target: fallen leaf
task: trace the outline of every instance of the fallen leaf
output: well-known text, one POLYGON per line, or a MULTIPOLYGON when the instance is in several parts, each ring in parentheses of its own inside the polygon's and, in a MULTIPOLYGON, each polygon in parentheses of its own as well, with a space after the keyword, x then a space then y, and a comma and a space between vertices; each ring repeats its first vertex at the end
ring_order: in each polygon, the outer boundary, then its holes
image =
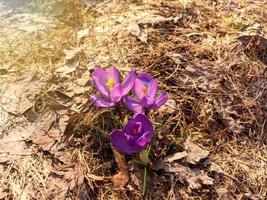
POLYGON ((3 136, 0 140, 0 162, 7 162, 12 159, 12 156, 15 155, 29 155, 31 154, 31 150, 28 147, 26 143, 26 141, 28 141, 30 140, 30 136, 34 133, 33 132, 29 127, 25 125, 22 125, 8 132, 8 134, 3 136))
POLYGON ((176 19, 180 17, 171 17, 167 18, 161 15, 156 14, 152 13, 149 13, 142 16, 138 16, 141 18, 139 20, 137 19, 138 24, 152 24, 152 25, 160 23, 173 21, 178 20, 176 19))
POLYGON ((172 162, 178 160, 179 160, 186 157, 188 155, 186 151, 182 151, 184 152, 178 152, 165 158, 165 160, 163 161, 168 162, 172 162))
POLYGON ((34 100, 36 96, 41 90, 41 89, 45 84, 45 82, 41 80, 43 79, 38 79, 34 76, 24 76, 26 77, 22 77, 18 78, 15 82, 11 84, 6 88, 1 96, 1 100, 0 100, 4 110, 10 113, 17 115, 23 114, 33 106, 34 100))
MULTIPOLYGON (((46 144, 46 145, 52 141, 47 141, 47 139, 48 135, 46 135, 52 126, 55 120, 55 115, 52 113, 47 113, 41 116, 40 116, 36 122, 27 124, 26 125, 22 125, 10 131, 9 131, 7 135, 0 139, 0 158, 5 157, 11 155, 28 155, 33 153, 32 149, 28 146, 26 142, 32 140, 33 144, 34 143, 39 141, 42 145, 46 144)), ((53 142, 55 142, 55 138, 54 140, 53 142)))
POLYGON ((50 150, 55 143, 61 139, 61 135, 59 130, 54 128, 51 128, 47 134, 48 135, 43 135, 36 137, 35 136, 32 140, 33 143, 37 145, 45 151, 50 151, 50 150))
POLYGON ((211 172, 215 172, 219 174, 224 174, 224 172, 222 168, 218 165, 213 162, 211 162, 210 169, 211 172))
POLYGON ((147 36, 148 38, 147 30, 144 28, 145 27, 139 24, 134 24, 130 26, 129 25, 128 30, 131 34, 135 36, 141 41, 145 43, 147 43, 147 36))
POLYGON ((115 189, 121 189, 125 187, 129 181, 129 178, 128 173, 127 175, 124 171, 120 171, 120 172, 112 177, 112 179, 113 185, 115 189))
MULTIPOLYGON (((60 87, 56 87, 52 86, 47 92, 45 96, 44 94, 45 103, 50 107, 55 110, 68 110, 69 106, 70 108, 72 104, 71 100, 75 93, 74 92, 70 92, 64 91, 64 88, 65 84, 63 83, 60 87)), ((68 88, 72 90, 74 89, 70 88, 68 88)))
POLYGON ((112 180, 114 187, 114 188, 119 189, 124 188, 127 184, 129 182, 129 178, 127 166, 125 157, 124 153, 117 149, 118 148, 113 147, 113 153, 117 164, 120 171, 119 173, 113 176, 112 180))
POLYGON ((225 116, 223 119, 223 121, 230 132, 239 134, 243 132, 245 129, 246 128, 242 125, 241 124, 239 120, 236 120, 234 119, 230 116, 225 116))
POLYGON ((201 185, 213 185, 214 181, 215 180, 211 178, 202 170, 195 169, 191 169, 188 167, 184 166, 177 163, 174 163, 170 164, 166 164, 164 167, 165 172, 174 173, 178 176, 178 179, 182 182, 184 182, 188 183, 189 187, 192 189, 199 189, 203 186, 201 185))
POLYGON ((80 164, 76 164, 73 168, 72 166, 68 167, 67 173, 65 167, 62 168, 62 170, 64 174, 64 178, 67 182, 68 180, 68 189, 71 190, 75 189, 75 188, 83 183, 84 179, 84 174, 85 168, 80 164))
POLYGON ((128 171, 126 161, 125 156, 123 152, 114 147, 111 149, 113 149, 113 153, 117 164, 120 170, 123 171, 127 172, 128 171))
POLYGON ((166 113, 172 113, 177 110, 177 105, 175 99, 173 99, 169 98, 165 104, 159 108, 159 112, 166 113))
POLYGON ((70 62, 65 64, 61 67, 57 68, 56 71, 59 75, 63 77, 67 75, 76 71, 76 70, 79 65, 79 61, 72 61, 74 62, 70 62))
POLYGON ((65 60, 69 62, 70 61, 71 61, 79 55, 82 51, 82 49, 80 48, 74 48, 72 49, 68 49, 70 50, 64 49, 63 51, 65 54, 66 55, 65 60))
POLYGON ((77 85, 84 87, 90 82, 91 74, 90 75, 89 71, 87 71, 83 73, 80 78, 76 79, 75 82, 77 85))
POLYGON ((31 138, 33 144, 38 145, 38 147, 39 147, 45 151, 49 151, 53 145, 54 145, 57 140, 60 140, 60 133, 57 129, 53 128, 52 127, 55 122, 56 118, 55 113, 51 111, 42 115, 37 119, 35 123, 32 124, 30 128, 34 130, 34 133, 31 138))
POLYGON ((205 174, 203 170, 201 170, 199 175, 197 175, 198 179, 200 180, 202 184, 207 185, 213 185, 214 181, 214 179, 210 177, 206 174, 205 174))
POLYGON ((89 29, 83 29, 85 30, 81 30, 77 32, 77 37, 78 43, 84 38, 88 36, 89 34, 89 29))
POLYGON ((196 164, 202 159, 206 158, 208 156, 209 152, 205 150, 204 150, 197 145, 192 142, 191 142, 188 138, 184 144, 185 146, 185 150, 186 150, 188 154, 186 158, 186 161, 191 164, 196 164))

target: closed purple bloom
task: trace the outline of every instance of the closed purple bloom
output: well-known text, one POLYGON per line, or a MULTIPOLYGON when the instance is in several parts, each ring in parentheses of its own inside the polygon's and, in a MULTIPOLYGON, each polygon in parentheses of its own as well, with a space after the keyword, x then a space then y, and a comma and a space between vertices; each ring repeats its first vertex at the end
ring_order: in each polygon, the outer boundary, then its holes
POLYGON ((127 108, 132 111, 138 113, 144 112, 144 110, 155 109, 160 107, 164 104, 165 104, 168 99, 168 95, 167 92, 163 92, 159 95, 157 96, 158 89, 158 85, 157 80, 152 77, 149 73, 145 72, 141 72, 136 78, 134 87, 134 91, 136 98, 134 98, 127 96, 124 99, 124 103, 127 108))
POLYGON ((135 114, 131 120, 127 123, 123 130, 115 130, 110 134, 110 138, 113 145, 120 150, 124 152, 129 154, 138 152, 144 150, 149 143, 150 145, 153 135, 153 128, 152 124, 148 118, 145 115, 141 114, 135 114))
POLYGON ((116 68, 112 67, 107 71, 101 68, 96 68, 93 73, 93 84, 98 92, 103 96, 101 97, 94 95, 91 96, 92 103, 96 106, 101 107, 112 107, 116 105, 120 100, 130 92, 134 85, 136 75, 134 71, 129 72, 125 79, 121 84, 120 81, 120 77, 119 72, 116 68))

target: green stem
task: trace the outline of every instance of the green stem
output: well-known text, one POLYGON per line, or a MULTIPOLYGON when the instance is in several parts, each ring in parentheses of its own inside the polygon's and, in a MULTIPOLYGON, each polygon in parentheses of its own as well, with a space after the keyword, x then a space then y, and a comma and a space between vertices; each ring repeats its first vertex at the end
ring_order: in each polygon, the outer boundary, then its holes
POLYGON ((147 166, 144 166, 144 173, 143 180, 142 195, 144 196, 146 192, 147 182, 147 166))

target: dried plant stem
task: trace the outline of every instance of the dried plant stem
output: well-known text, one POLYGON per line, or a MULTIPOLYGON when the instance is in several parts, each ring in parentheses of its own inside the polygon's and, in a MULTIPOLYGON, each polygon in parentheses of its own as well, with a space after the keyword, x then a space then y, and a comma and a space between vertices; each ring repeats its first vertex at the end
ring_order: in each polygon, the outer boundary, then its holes
MULTIPOLYGON (((113 183, 115 188, 122 188, 126 186, 129 180, 129 176, 128 172, 127 165, 124 153, 113 146, 112 148, 115 159, 116 162, 120 171, 119 172, 119 173, 113 176, 113 183)), ((122 124, 124 124, 125 119, 124 121, 125 116, 124 116, 122 111, 121 110, 120 106, 117 107, 119 113, 120 119, 122 124)))
POLYGON ((117 164, 119 169, 119 172, 115 175, 113 176, 112 181, 113 179, 113 184, 115 189, 120 189, 125 187, 129 181, 129 176, 126 161, 125 157, 123 152, 114 147, 112 147, 113 153, 117 164))
POLYGON ((122 152, 116 148, 114 147, 112 147, 114 156, 119 169, 121 170, 119 171, 122 171, 128 174, 127 166, 125 157, 123 152, 122 152))

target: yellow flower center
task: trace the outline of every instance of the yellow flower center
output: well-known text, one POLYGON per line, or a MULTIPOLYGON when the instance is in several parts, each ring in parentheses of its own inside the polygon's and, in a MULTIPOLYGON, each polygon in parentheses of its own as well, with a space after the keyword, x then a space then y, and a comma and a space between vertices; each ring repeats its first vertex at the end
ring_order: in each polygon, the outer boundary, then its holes
POLYGON ((145 86, 144 85, 141 89, 141 90, 145 95, 147 92, 147 87, 145 86))
POLYGON ((110 89, 112 89, 114 87, 115 81, 111 76, 106 83, 106 86, 110 89))

